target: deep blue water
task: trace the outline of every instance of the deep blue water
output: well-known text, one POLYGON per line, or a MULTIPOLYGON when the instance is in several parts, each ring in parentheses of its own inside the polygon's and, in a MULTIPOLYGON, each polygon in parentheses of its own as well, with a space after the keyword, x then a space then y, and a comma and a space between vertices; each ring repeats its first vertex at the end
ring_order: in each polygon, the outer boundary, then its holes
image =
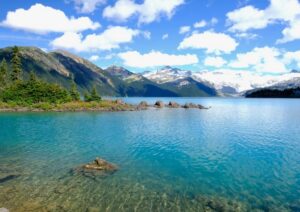
MULTIPOLYGON (((69 211, 103 210, 112 211, 192 211, 223 210, 248 211, 252 210, 271 211, 300 211, 300 100, 292 99, 241 99, 219 98, 174 98, 178 103, 193 102, 213 107, 208 110, 188 109, 153 109, 135 112, 92 112, 68 113, 0 113, 0 207, 5 207, 14 211, 24 211, 28 210, 69 211), (98 156, 118 165, 121 169, 112 175, 92 178, 75 174, 69 170, 91 161, 98 156), (16 177, 1 181, 5 177, 11 175, 16 177)), ((137 103, 143 100, 153 103, 157 98, 125 98, 128 103, 137 103)), ((159 98, 167 102, 170 98, 159 98)))

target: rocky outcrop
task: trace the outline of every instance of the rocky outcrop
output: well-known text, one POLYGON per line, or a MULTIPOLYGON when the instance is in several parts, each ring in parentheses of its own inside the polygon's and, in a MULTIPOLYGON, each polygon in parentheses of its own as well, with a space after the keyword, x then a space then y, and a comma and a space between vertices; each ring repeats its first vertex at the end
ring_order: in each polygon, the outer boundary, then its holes
POLYGON ((139 110, 143 110, 147 109, 149 105, 148 104, 146 101, 142 101, 137 105, 137 109, 139 110))
POLYGON ((168 107, 173 108, 178 108, 181 106, 179 104, 173 101, 170 101, 168 105, 168 107))
POLYGON ((94 161, 83 166, 84 169, 91 170, 98 170, 102 171, 100 170, 111 172, 113 172, 117 170, 117 166, 106 161, 102 159, 98 158, 97 157, 94 161))
POLYGON ((182 106, 182 107, 186 109, 192 109, 190 108, 199 109, 209 109, 199 104, 189 103, 187 103, 182 106))
POLYGON ((123 100, 119 99, 115 100, 115 103, 121 105, 125 105, 125 102, 123 100))
POLYGON ((162 108, 164 107, 164 103, 161 101, 156 101, 154 105, 155 107, 162 108))
POLYGON ((105 160, 100 158, 96 158, 95 160, 87 164, 81 166, 73 170, 76 173, 81 174, 85 176, 94 178, 95 177, 99 175, 101 176, 105 175, 112 174, 118 170, 118 168, 115 164, 109 163, 109 162, 105 160))

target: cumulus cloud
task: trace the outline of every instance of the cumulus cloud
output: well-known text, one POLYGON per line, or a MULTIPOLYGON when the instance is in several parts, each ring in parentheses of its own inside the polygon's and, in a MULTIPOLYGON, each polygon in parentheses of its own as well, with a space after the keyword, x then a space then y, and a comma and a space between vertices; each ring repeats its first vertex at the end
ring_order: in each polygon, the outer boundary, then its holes
POLYGON ((289 65, 290 64, 294 62, 296 63, 298 69, 299 67, 300 69, 300 51, 297 51, 293 52, 286 52, 284 55, 284 62, 289 65))
POLYGON ((190 31, 191 27, 189 26, 182 26, 181 28, 180 26, 179 33, 180 34, 184 34, 190 31))
POLYGON ((227 63, 222 57, 214 57, 210 56, 212 57, 207 57, 204 61, 204 65, 209 66, 215 67, 219 68, 223 66, 227 63))
POLYGON ((65 32, 62 36, 57 38, 50 43, 54 48, 58 48, 69 49, 74 50, 78 52, 86 51, 109 50, 119 48, 121 44, 128 43, 132 42, 133 38, 141 33, 141 31, 124 27, 118 26, 110 27, 100 34, 89 34, 84 38, 82 34, 73 32, 65 32))
POLYGON ((99 59, 101 58, 97 55, 93 55, 88 59, 93 62, 100 60, 99 59))
POLYGON ((94 11, 95 11, 98 6, 103 4, 106 3, 106 0, 73 0, 73 1, 75 5, 76 10, 80 13, 90 13, 94 11))
POLYGON ((256 47, 251 51, 244 53, 237 54, 236 59, 236 60, 230 62, 228 66, 235 68, 243 68, 252 69, 258 72, 271 73, 281 73, 286 72, 288 71, 283 60, 282 59, 282 54, 279 50, 275 48, 267 47, 258 48, 256 47))
POLYGON ((266 27, 271 24, 278 23, 285 24, 285 29, 282 31, 283 37, 276 42, 283 43, 295 40, 300 38, 300 31, 299 27, 300 19, 300 4, 298 0, 270 0, 270 3, 268 7, 264 9, 259 9, 249 5, 227 13, 227 22, 230 27, 229 30, 233 32, 245 32, 252 29, 262 29, 266 27))
POLYGON ((184 39, 179 45, 178 49, 185 49, 189 48, 200 49, 206 49, 207 53, 214 53, 218 54, 223 53, 229 53, 235 50, 238 45, 238 44, 235 39, 223 33, 219 33, 208 31, 205 32, 192 34, 191 36, 184 38, 184 39))
POLYGON ((137 51, 126 51, 128 52, 119 53, 118 56, 123 60, 125 65, 132 67, 143 68, 149 67, 164 66, 164 65, 177 66, 194 64, 198 63, 198 58, 196 55, 192 54, 178 55, 172 54, 168 54, 157 51, 152 51, 148 53, 144 54, 142 54, 137 51))
POLYGON ((16 9, 18 10, 8 12, 5 20, 1 22, 1 25, 7 27, 31 32, 41 34, 52 32, 79 32, 90 29, 94 30, 100 27, 100 24, 91 20, 87 17, 82 17, 76 18, 72 17, 70 18, 65 15, 63 11, 55 9, 51 7, 45 6, 41 4, 35 4, 27 10, 23 9, 16 9))
POLYGON ((159 19, 163 16, 170 18, 172 17, 174 13, 176 8, 184 3, 184 0, 170 0, 166 1, 156 0, 144 0, 143 4, 138 4, 133 0, 117 0, 114 6, 108 6, 104 9, 103 13, 103 17, 123 22, 128 20, 131 16, 138 16, 138 23, 150 23, 159 19))

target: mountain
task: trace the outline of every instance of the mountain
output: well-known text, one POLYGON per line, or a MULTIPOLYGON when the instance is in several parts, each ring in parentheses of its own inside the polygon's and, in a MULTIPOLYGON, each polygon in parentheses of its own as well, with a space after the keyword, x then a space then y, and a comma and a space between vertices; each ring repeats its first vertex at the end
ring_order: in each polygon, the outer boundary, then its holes
POLYGON ((266 88, 258 89, 251 91, 246 92, 245 97, 250 98, 300 98, 300 87, 296 87, 298 88, 288 88, 284 89, 272 88, 266 88))
POLYGON ((268 75, 256 72, 242 71, 223 70, 219 71, 197 71, 193 72, 176 69, 169 67, 165 67, 160 70, 156 71, 148 71, 143 73, 143 76, 156 82, 161 84, 175 82, 179 80, 183 80, 186 78, 190 78, 199 83, 215 90, 219 96, 240 96, 244 95, 247 91, 255 89, 268 87, 278 85, 281 83, 283 87, 287 86, 287 85, 296 87, 300 77, 300 73, 294 72, 276 75, 268 75))
POLYGON ((175 97, 179 96, 179 94, 164 86, 158 84, 142 76, 143 75, 136 74, 122 67, 116 66, 111 66, 104 70, 111 75, 116 77, 120 79, 124 84, 122 92, 124 94, 127 96, 137 96, 158 97, 168 97, 170 96, 175 97))
POLYGON ((279 82, 278 82, 272 86, 252 90, 248 91, 245 93, 245 97, 252 98, 250 97, 263 98, 268 98, 266 97, 273 98, 300 98, 300 75, 299 77, 295 77, 291 79, 287 80, 283 80, 279 82))
POLYGON ((169 66, 166 66, 161 69, 157 71, 152 72, 148 71, 143 73, 142 75, 146 78, 159 84, 162 86, 179 94, 179 96, 217 96, 218 92, 211 86, 205 82, 197 81, 192 78, 192 73, 191 71, 187 71, 181 70, 177 68, 173 68, 169 66))
MULTIPOLYGON (((91 89, 95 85, 97 90, 103 95, 119 95, 119 88, 123 82, 117 78, 110 75, 89 61, 64 51, 56 51, 47 53, 36 47, 19 47, 24 78, 28 78, 29 72, 34 71, 38 77, 48 82, 56 83, 64 87, 69 88, 72 78, 73 78, 79 89, 82 93, 91 89)), ((0 61, 4 58, 8 61, 10 61, 12 56, 12 47, 7 47, 9 48, 0 49, 0 61)))

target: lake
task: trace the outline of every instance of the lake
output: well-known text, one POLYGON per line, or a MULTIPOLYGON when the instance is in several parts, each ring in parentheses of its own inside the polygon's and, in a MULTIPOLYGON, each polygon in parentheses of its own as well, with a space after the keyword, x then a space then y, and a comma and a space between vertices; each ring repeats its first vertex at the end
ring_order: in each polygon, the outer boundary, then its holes
POLYGON ((190 109, 152 109, 134 112, 89 112, 67 113, 0 113, 0 208, 4 207, 12 211, 225 211, 300 211, 300 100, 294 99, 193 98, 124 98, 125 102, 136 103, 145 100, 152 103, 159 99, 166 101, 173 100, 180 103, 193 102, 212 107, 208 110, 190 109), (94 160, 96 157, 100 157, 119 166, 120 170, 110 175, 90 177, 72 171, 77 167, 94 160))

